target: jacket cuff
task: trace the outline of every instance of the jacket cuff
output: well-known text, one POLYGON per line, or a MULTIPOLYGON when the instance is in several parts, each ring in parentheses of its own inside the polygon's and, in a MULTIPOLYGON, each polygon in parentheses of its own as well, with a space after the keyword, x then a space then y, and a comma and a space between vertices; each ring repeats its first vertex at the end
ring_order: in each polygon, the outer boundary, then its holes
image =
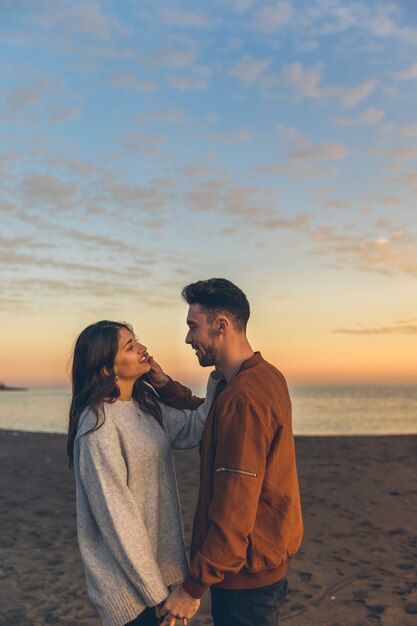
POLYGON ((189 574, 186 579, 183 581, 182 586, 185 591, 191 596, 196 599, 201 599, 209 588, 208 586, 201 584, 198 580, 194 578, 189 574))
POLYGON ((174 380, 170 377, 169 376, 169 381, 164 385, 161 387, 154 387, 157 392, 157 393, 161 398, 166 399, 170 397, 171 396, 176 395, 176 384, 174 380))

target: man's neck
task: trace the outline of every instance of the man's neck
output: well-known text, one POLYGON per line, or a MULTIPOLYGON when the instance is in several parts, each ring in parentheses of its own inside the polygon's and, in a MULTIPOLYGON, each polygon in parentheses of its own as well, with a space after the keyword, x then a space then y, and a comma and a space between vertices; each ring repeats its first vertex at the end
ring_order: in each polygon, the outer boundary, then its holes
POLYGON ((216 369, 226 380, 228 385, 233 379, 239 368, 243 363, 255 354, 250 345, 246 340, 243 344, 233 349, 229 349, 219 360, 216 364, 216 369))

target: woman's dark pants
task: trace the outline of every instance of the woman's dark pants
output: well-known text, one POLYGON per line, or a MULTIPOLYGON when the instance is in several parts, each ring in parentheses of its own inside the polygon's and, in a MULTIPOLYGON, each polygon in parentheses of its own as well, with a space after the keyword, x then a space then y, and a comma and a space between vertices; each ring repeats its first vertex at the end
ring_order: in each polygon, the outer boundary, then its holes
POLYGON ((154 607, 148 607, 136 618, 124 626, 158 626, 160 623, 160 619, 156 616, 154 607))
POLYGON ((277 583, 257 589, 246 589, 242 590, 224 589, 211 587, 212 613, 215 626, 278 626, 278 617, 280 609, 285 601, 289 582, 285 578, 277 583))

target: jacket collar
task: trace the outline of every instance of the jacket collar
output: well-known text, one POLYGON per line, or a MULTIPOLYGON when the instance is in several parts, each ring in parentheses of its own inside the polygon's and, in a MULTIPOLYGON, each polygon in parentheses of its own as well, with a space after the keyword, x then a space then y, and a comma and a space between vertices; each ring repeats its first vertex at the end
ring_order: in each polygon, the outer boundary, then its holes
POLYGON ((235 373, 232 379, 233 381, 239 373, 243 371, 251 368, 259 364, 263 359, 261 354, 259 351, 255 351, 253 356, 243 362, 235 373))

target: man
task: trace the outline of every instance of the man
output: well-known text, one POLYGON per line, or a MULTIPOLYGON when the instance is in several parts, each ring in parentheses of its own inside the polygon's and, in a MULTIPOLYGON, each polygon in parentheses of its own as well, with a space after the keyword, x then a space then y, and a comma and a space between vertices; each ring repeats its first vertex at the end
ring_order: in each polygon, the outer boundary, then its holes
MULTIPOLYGON (((210 587, 214 626, 270 626, 277 624, 277 616, 286 596, 287 588, 286 576, 291 558, 299 549, 303 531, 291 417, 291 404, 286 383, 282 374, 252 349, 246 336, 246 326, 251 312, 245 295, 236 285, 224 279, 211 279, 186 286, 181 294, 189 305, 187 320, 189 329, 185 340, 194 350, 202 367, 214 366, 223 379, 218 385, 216 397, 205 426, 201 446, 200 487, 192 538, 190 573, 184 582, 173 590, 164 605, 165 624, 173 625, 177 616, 184 623, 194 615, 204 594, 210 587)), ((171 380, 157 391, 166 402, 181 406, 181 386, 171 380)))

